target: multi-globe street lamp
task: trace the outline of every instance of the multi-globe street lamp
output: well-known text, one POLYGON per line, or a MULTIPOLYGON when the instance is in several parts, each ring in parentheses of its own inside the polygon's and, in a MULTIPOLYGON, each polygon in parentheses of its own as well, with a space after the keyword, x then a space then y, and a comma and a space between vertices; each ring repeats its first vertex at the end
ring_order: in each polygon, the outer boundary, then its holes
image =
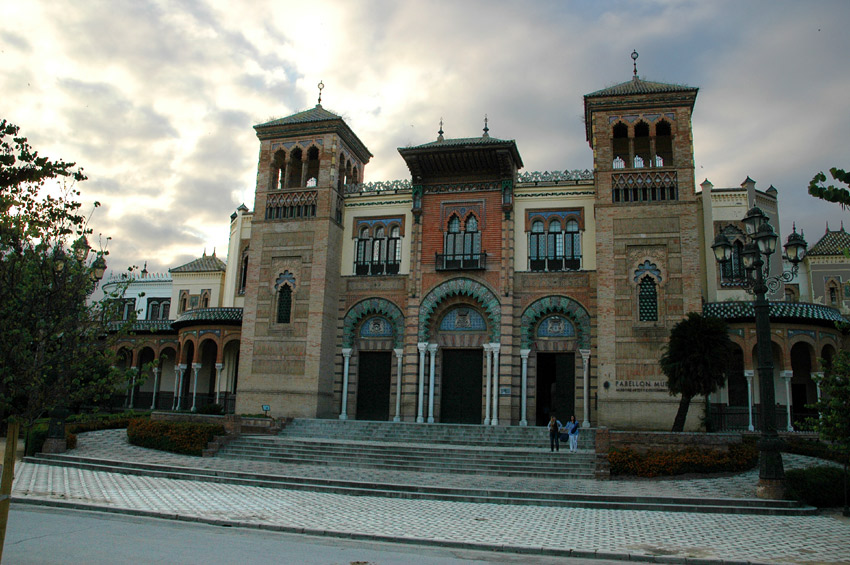
MULTIPOLYGON (((749 292, 755 295, 753 306, 755 314, 758 363, 761 437, 758 442, 759 456, 759 483, 756 495, 762 498, 784 498, 784 473, 780 450, 781 445, 776 428, 775 397, 769 309, 766 292, 776 292, 781 282, 790 282, 796 275, 808 247, 802 235, 793 230, 784 245, 785 257, 792 265, 791 270, 777 275, 770 275, 770 257, 775 252, 778 238, 765 213, 755 205, 743 218, 747 234, 747 240, 740 257, 747 275, 741 285, 749 292)), ((724 234, 719 233, 712 245, 716 260, 721 264, 732 260, 733 250, 732 244, 724 234)))

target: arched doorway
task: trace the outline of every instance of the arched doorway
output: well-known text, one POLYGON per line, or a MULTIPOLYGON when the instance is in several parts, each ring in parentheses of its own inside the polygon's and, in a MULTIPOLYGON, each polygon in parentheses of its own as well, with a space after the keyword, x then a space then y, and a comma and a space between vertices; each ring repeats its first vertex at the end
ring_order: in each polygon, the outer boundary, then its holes
POLYGON ((536 366, 534 371, 536 378, 536 411, 535 423, 539 426, 545 426, 553 414, 563 422, 575 413, 576 379, 576 365, 575 342, 576 332, 572 323, 563 314, 554 314, 541 319, 535 329, 536 366))
POLYGON ((360 325, 359 330, 356 376, 357 381, 356 410, 356 420, 386 421, 390 419, 390 412, 393 362, 390 340, 393 336, 393 324, 386 316, 376 315, 364 319, 360 325))
POLYGON ((487 322, 478 308, 461 298, 449 298, 437 314, 435 336, 439 349, 440 370, 436 373, 439 377, 437 393, 439 400, 439 421, 444 423, 481 424, 483 408, 485 404, 485 355, 491 355, 492 349, 482 347, 487 341, 487 322))

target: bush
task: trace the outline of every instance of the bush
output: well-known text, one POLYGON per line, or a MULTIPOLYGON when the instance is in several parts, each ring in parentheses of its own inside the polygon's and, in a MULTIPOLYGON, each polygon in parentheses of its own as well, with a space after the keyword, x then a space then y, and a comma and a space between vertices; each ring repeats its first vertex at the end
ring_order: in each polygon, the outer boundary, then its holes
POLYGON ((830 466, 818 466, 802 469, 797 469, 786 471, 786 498, 799 501, 818 508, 838 507, 844 505, 843 469, 830 466))
POLYGON ((818 439, 791 437, 785 439, 782 451, 784 452, 814 457, 836 462, 841 464, 850 463, 850 456, 836 451, 830 448, 829 444, 823 442, 818 439))
POLYGON ((226 434, 223 426, 214 424, 185 422, 174 422, 152 421, 148 419, 132 419, 127 429, 128 438, 131 444, 154 449, 176 453, 200 456, 207 445, 215 436, 226 434))
MULTIPOLYGON (((77 434, 85 432, 107 429, 122 429, 127 427, 131 418, 142 418, 149 417, 150 412, 135 412, 129 411, 118 414, 86 414, 69 416, 66 420, 65 430, 66 434, 67 449, 74 449, 77 445, 77 434)), ((26 450, 26 455, 33 455, 43 450, 43 446, 48 434, 49 418, 43 418, 36 421, 28 432, 26 450)))
POLYGON ((689 473, 704 473, 737 472, 754 468, 758 461, 758 451, 754 445, 748 442, 739 444, 732 444, 727 452, 712 451, 696 448, 689 448, 679 451, 652 451, 640 453, 628 448, 612 450, 609 454, 610 475, 623 475, 649 477, 677 475, 689 473))

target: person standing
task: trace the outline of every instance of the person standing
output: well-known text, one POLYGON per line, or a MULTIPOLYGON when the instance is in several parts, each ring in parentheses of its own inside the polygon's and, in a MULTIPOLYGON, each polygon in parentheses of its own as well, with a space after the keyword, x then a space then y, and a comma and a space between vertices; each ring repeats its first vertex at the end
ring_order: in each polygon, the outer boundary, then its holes
POLYGON ((557 420, 556 416, 552 414, 548 426, 550 441, 550 452, 559 451, 559 436, 562 426, 561 422, 557 420))
POLYGON ((571 453, 577 452, 577 447, 579 431, 579 425, 574 415, 572 415, 567 425, 567 430, 569 438, 569 449, 571 453))

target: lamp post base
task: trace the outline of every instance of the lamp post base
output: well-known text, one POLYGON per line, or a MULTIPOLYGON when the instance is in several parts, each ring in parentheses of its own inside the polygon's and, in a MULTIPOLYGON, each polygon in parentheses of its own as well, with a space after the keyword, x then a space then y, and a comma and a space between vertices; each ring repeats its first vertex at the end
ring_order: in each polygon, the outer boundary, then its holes
POLYGON ((776 500, 783 500, 785 496, 785 489, 784 480, 780 479, 759 479, 759 482, 756 488, 756 498, 776 500))

